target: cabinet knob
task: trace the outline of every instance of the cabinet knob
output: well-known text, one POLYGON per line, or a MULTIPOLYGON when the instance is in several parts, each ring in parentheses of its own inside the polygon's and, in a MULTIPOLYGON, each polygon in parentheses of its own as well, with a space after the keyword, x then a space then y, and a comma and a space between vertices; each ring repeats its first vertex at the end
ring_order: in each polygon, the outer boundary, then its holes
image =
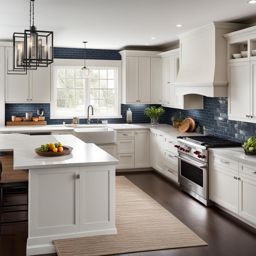
POLYGON ((75 177, 75 179, 80 179, 80 174, 76 174, 75 177))
POLYGON ((236 176, 232 177, 236 180, 238 180, 238 178, 236 176))

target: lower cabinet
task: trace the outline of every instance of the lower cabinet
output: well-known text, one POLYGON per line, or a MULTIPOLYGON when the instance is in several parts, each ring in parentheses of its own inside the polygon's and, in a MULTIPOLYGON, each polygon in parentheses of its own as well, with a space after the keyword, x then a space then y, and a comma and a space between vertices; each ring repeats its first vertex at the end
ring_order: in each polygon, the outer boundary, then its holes
POLYGON ((149 131, 148 130, 144 130, 142 131, 136 131, 135 134, 135 144, 134 142, 135 148, 135 168, 143 168, 150 167, 150 158, 149 160, 150 152, 149 133, 149 131))
POLYGON ((210 156, 210 174, 209 178, 210 182, 210 200, 216 203, 220 206, 226 209, 235 214, 242 220, 256 227, 256 206, 255 202, 256 186, 256 168, 227 158, 222 156, 213 154, 211 151, 210 156))
POLYGON ((150 167, 150 158, 149 156, 150 152, 149 131, 145 129, 146 130, 128 131, 121 131, 117 132, 117 156, 119 163, 116 169, 127 169, 142 168, 146 168, 150 167))
POLYGON ((176 138, 172 138, 168 137, 163 134, 156 131, 152 130, 150 136, 150 159, 151 165, 152 167, 163 175, 172 180, 178 183, 178 153, 176 148, 175 147, 176 142, 176 138))

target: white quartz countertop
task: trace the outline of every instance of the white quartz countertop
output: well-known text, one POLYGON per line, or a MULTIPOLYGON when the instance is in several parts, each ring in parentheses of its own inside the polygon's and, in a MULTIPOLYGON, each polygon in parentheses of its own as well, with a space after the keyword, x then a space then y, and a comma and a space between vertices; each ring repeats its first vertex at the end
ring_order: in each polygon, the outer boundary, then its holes
MULTIPOLYGON (((196 133, 181 133, 175 128, 170 125, 166 124, 160 124, 156 126, 152 126, 151 124, 131 124, 122 123, 118 124, 109 124, 105 125, 101 124, 81 125, 77 128, 81 127, 85 127, 106 126, 112 128, 115 130, 132 130, 149 129, 153 131, 156 131, 164 133, 166 135, 170 135, 168 136, 177 138, 176 137, 184 135, 199 135, 196 133)), ((70 125, 48 125, 44 126, 4 126, 0 127, 0 133, 34 133, 55 132, 68 132, 72 133, 73 129, 78 127, 73 127, 70 125)))
POLYGON ((221 156, 223 156, 233 160, 238 161, 242 163, 255 166, 256 162, 256 156, 254 156, 246 155, 242 147, 236 147, 234 148, 214 148, 210 149, 210 151, 221 156))
POLYGON ((32 136, 21 134, 0 134, 0 151, 14 151, 14 169, 30 169, 45 168, 49 167, 53 168, 55 167, 74 166, 79 167, 79 166, 102 165, 116 165, 119 161, 113 157, 109 154, 94 144, 89 143, 85 143, 79 139, 72 135, 40 135, 32 136), (52 157, 41 157, 35 153, 35 148, 39 147, 43 144, 49 143, 53 143, 56 142, 60 142, 64 145, 70 146, 74 149, 71 154, 66 156, 52 157))

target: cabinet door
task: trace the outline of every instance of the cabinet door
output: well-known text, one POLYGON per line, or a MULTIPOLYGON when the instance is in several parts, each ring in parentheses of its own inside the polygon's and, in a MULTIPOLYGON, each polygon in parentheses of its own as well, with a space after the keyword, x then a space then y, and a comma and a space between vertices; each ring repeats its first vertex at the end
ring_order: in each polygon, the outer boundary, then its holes
POLYGON ((36 70, 30 72, 31 76, 31 86, 30 95, 33 103, 50 103, 51 101, 51 71, 50 66, 48 67, 43 67, 36 70))
POLYGON ((123 154, 118 154, 118 158, 119 162, 117 168, 118 169, 130 169, 134 168, 134 153, 121 153, 123 154))
MULTIPOLYGON (((30 85, 29 80, 30 79, 29 74, 25 75, 7 74, 7 71, 5 75, 6 77, 5 91, 6 93, 6 102, 9 103, 26 103, 31 102, 30 96, 29 93, 29 89, 30 85)), ((12 47, 6 47, 6 62, 7 70, 11 70, 13 69, 12 58, 12 47)))
POLYGON ((209 176, 210 185, 209 183, 210 189, 210 199, 214 202, 215 202, 221 206, 235 213, 238 213, 238 182, 236 178, 235 180, 233 173, 230 171, 224 170, 222 167, 218 166, 211 166, 210 169, 210 178, 209 176))
POLYGON ((137 57, 126 57, 126 103, 138 103, 139 97, 139 58, 137 57))
POLYGON ((150 154, 149 145, 149 131, 138 131, 136 132, 135 133, 135 168, 143 168, 150 167, 149 154, 150 154))
POLYGON ((162 102, 162 63, 161 58, 157 57, 152 57, 151 60, 151 104, 161 104, 162 102))
POLYGON ((51 234, 55 234, 77 232, 79 228, 78 201, 79 187, 78 185, 79 181, 77 176, 79 173, 79 168, 68 168, 55 168, 31 170, 29 178, 30 181, 29 186, 30 205, 29 212, 29 222, 30 236, 42 236, 51 234))
POLYGON ((244 120, 248 119, 247 116, 251 114, 251 98, 250 75, 250 66, 248 61, 242 61, 238 63, 233 63, 229 64, 229 118, 232 120, 244 120))
POLYGON ((151 132, 150 135, 150 162, 151 166, 155 169, 157 168, 157 156, 158 152, 157 147, 157 133, 153 132, 151 132))
POLYGON ((256 168, 251 166, 244 165, 240 165, 240 172, 239 193, 239 215, 246 220, 256 225, 256 206, 255 202, 256 188, 256 168))
POLYGON ((164 157, 164 145, 165 139, 163 135, 162 134, 158 134, 157 137, 157 158, 156 169, 161 172, 163 172, 165 170, 164 157))
POLYGON ((112 167, 106 166, 100 166, 96 167, 85 168, 81 167, 79 184, 80 196, 79 214, 80 218, 80 231, 95 230, 96 232, 100 229, 110 228, 114 226, 115 206, 115 171, 112 167))
POLYGON ((162 103, 164 106, 168 106, 170 104, 169 97, 170 75, 170 58, 168 57, 163 57, 162 60, 162 103))
POLYGON ((251 64, 251 84, 253 93, 252 106, 253 109, 252 110, 253 113, 252 113, 254 121, 256 120, 256 61, 252 61, 251 64))
POLYGON ((5 49, 4 47, 0 47, 0 126, 4 126, 5 124, 5 96, 4 92, 5 78, 5 49))
POLYGON ((139 102, 142 103, 150 103, 150 57, 139 57, 139 88, 138 86, 139 92, 139 102))

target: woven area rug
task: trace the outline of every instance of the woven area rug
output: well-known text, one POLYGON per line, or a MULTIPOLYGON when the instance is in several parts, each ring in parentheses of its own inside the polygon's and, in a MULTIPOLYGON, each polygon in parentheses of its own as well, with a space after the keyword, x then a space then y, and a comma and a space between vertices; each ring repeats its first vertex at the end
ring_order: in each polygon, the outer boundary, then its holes
POLYGON ((116 178, 117 199, 116 220, 118 234, 114 235, 106 235, 90 237, 86 237, 58 240, 54 241, 58 256, 87 256, 110 255, 126 253, 146 251, 168 249, 186 247, 201 246, 208 245, 186 226, 169 212, 148 195, 127 179, 121 176, 116 178))

